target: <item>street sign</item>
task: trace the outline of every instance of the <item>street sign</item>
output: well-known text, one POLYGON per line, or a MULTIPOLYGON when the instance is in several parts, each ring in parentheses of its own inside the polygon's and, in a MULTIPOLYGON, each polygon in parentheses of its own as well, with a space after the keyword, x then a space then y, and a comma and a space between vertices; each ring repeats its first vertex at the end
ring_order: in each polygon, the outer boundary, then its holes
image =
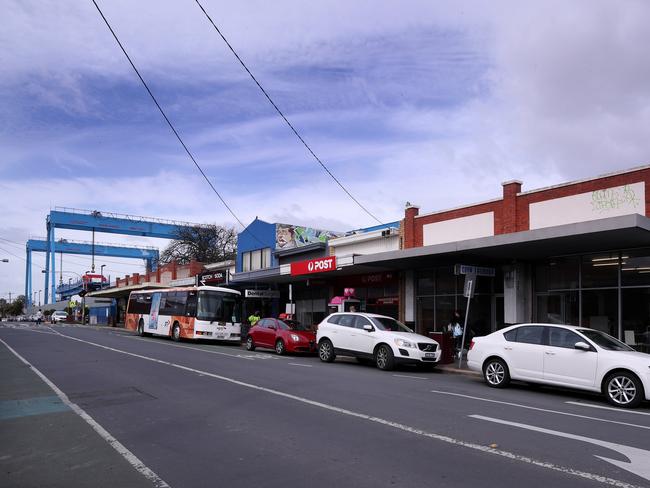
POLYGON ((277 290, 253 290, 245 289, 245 298, 279 298, 281 293, 277 290))
POLYGON ((491 277, 495 277, 495 268, 489 267, 484 267, 460 264, 456 264, 454 268, 455 275, 473 275, 491 277))
POLYGON ((472 275, 469 274, 465 275, 464 290, 464 297, 469 298, 473 298, 475 289, 476 279, 476 275, 472 275))

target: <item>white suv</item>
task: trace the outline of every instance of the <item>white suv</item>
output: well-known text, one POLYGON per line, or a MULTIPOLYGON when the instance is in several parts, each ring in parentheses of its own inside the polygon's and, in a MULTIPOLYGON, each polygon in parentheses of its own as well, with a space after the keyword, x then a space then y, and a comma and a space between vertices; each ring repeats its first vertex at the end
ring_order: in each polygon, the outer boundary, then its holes
POLYGON ((65 322, 67 319, 68 314, 64 311, 54 311, 51 316, 51 322, 54 323, 61 322, 65 322))
POLYGON ((392 370, 396 363, 409 363, 423 365, 431 368, 437 364, 441 356, 441 351, 438 343, 431 339, 415 333, 403 324, 390 317, 380 315, 364 313, 334 313, 325 318, 318 326, 317 337, 319 358, 325 362, 333 362, 337 354, 353 356, 361 360, 372 360, 380 370, 392 370))

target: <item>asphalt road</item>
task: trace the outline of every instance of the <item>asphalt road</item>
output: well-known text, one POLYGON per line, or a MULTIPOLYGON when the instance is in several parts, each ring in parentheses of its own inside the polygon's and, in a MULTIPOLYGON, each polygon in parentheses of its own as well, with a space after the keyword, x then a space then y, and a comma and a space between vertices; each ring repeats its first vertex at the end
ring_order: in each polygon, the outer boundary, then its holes
POLYGON ((597 395, 517 384, 503 391, 486 387, 480 377, 404 368, 388 373, 344 359, 328 365, 311 356, 277 356, 269 351, 248 352, 236 346, 198 343, 175 343, 167 339, 141 338, 123 330, 73 326, 4 325, 0 330, 0 356, 5 374, 0 412, 0 486, 100 486, 102 480, 106 486, 239 487, 341 487, 428 486, 457 487, 491 486, 562 487, 599 486, 650 486, 650 405, 631 411, 612 409, 597 395), (24 412, 7 393, 20 396, 23 406, 33 398, 56 397, 47 379, 70 400, 24 412), (61 449, 83 459, 58 465, 61 449), (27 368, 18 355, 33 366, 44 378, 27 368), (30 456, 24 453, 29 441, 36 444, 30 456), (57 445, 38 441, 39 434, 57 445))

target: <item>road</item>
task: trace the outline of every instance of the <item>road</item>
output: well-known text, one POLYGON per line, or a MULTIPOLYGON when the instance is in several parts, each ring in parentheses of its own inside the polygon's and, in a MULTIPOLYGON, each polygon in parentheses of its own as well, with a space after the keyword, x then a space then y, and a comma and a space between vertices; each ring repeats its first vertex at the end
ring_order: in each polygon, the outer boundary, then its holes
POLYGON ((5 373, 0 421, 0 486, 53 486, 292 487, 296 486, 329 487, 437 486, 450 487, 498 486, 555 487, 606 486, 650 486, 650 409, 647 403, 635 411, 611 409, 599 396, 555 389, 516 385, 504 390, 489 389, 478 376, 403 369, 388 373, 344 359, 328 365, 310 356, 277 356, 270 351, 248 352, 236 346, 142 338, 123 330, 91 327, 6 324, 0 328, 0 357, 5 373), (56 397, 48 383, 59 389, 64 399, 23 414, 7 391, 33 406, 35 398, 56 397), (83 454, 84 459, 47 470, 55 452, 65 448, 74 459, 83 454), (37 442, 29 453, 24 444, 39 437, 65 444, 64 448, 37 442), (72 426, 54 436, 44 433, 67 423, 72 426))

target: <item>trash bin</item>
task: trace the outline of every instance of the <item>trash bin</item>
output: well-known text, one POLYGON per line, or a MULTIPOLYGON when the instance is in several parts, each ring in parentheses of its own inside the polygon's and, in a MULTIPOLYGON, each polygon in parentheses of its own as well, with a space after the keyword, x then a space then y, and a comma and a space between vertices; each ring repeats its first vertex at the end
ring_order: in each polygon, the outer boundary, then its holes
POLYGON ((449 332, 429 332, 428 335, 439 344, 442 351, 442 354, 439 363, 442 364, 451 364, 454 360, 454 342, 452 334, 449 332))

